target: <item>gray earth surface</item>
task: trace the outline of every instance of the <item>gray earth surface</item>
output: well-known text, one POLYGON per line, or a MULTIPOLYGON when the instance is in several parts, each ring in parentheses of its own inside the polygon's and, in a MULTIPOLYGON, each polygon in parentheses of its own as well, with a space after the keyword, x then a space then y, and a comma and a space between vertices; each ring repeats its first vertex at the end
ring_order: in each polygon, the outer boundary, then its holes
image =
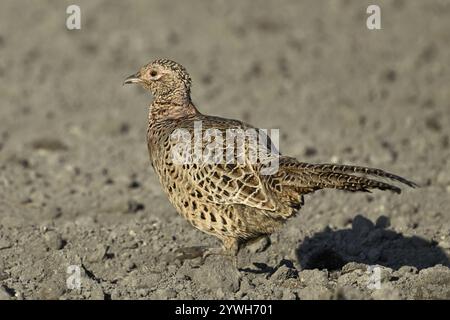
POLYGON ((450 299, 450 1, 352 1, 346 0, 314 1, 283 0, 279 1, 43 1, 4 0, 0 6, 0 299, 450 299), (146 146, 147 107, 152 97, 138 87, 122 87, 123 79, 145 63, 162 56, 185 64, 193 79, 193 101, 205 113, 243 120, 261 128, 280 128, 280 151, 307 162, 335 162, 379 167, 416 181, 421 188, 407 189, 400 195, 383 192, 356 194, 326 190, 307 197, 304 208, 277 233, 242 250, 239 255, 240 276, 235 272, 229 259, 210 256, 203 265, 198 259, 182 261, 174 259, 175 249, 187 246, 217 246, 219 241, 191 227, 168 202, 150 166, 146 146), (75 3, 81 7, 81 30, 66 30, 66 6, 75 3), (368 30, 366 7, 373 3, 380 5, 382 30, 368 30), (80 288, 73 279, 80 271, 80 288))

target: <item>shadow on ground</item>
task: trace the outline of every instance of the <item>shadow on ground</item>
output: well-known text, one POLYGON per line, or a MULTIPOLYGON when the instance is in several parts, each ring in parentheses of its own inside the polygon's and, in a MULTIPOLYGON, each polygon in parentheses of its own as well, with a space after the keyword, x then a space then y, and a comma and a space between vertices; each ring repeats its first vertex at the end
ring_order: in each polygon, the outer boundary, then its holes
POLYGON ((354 262, 372 265, 381 265, 394 269, 398 269, 403 266, 413 266, 419 270, 441 264, 445 266, 450 266, 450 261, 442 249, 438 247, 436 242, 427 240, 416 236, 406 237, 399 233, 386 229, 389 225, 389 218, 380 215, 375 224, 363 216, 359 215, 354 218, 351 229, 337 230, 325 230, 305 239, 296 250, 297 260, 303 269, 321 269, 336 270, 341 269, 347 262, 354 262))

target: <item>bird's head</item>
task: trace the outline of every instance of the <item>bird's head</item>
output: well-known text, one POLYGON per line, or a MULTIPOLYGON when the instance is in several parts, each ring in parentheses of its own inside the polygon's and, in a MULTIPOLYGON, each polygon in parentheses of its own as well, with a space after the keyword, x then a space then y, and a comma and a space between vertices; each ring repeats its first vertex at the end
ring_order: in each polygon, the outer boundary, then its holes
POLYGON ((171 60, 165 59, 158 59, 144 66, 136 73, 126 78, 123 84, 133 84, 138 83, 151 92, 155 100, 162 102, 188 102, 190 99, 190 93, 191 79, 185 68, 181 65, 171 60))

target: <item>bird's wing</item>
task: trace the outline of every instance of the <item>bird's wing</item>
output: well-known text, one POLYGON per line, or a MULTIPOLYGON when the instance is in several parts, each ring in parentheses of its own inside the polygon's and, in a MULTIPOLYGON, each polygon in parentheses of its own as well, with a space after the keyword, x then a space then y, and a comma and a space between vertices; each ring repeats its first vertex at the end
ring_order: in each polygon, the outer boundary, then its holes
MULTIPOLYGON (((192 149, 195 154, 201 154, 202 159, 187 165, 190 169, 186 171, 192 184, 208 201, 229 205, 240 204, 264 210, 273 211, 277 210, 277 203, 267 190, 260 174, 261 164, 253 157, 258 146, 250 139, 243 139, 241 144, 235 140, 236 144, 230 144, 225 135, 231 131, 225 129, 247 130, 251 127, 239 121, 212 117, 208 117, 207 121, 203 121, 201 130, 203 138, 200 149, 194 150, 195 140, 194 135, 192 141, 192 149), (217 134, 214 130, 221 132, 222 140, 217 134)), ((269 141, 267 143, 271 144, 270 139, 266 136, 269 141)))
POLYGON ((196 172, 191 174, 191 180, 194 185, 203 192, 207 200, 217 203, 228 204, 240 204, 264 210, 274 211, 277 207, 275 202, 268 193, 258 174, 254 171, 252 167, 247 165, 218 164, 216 165, 207 165, 201 168, 196 172))

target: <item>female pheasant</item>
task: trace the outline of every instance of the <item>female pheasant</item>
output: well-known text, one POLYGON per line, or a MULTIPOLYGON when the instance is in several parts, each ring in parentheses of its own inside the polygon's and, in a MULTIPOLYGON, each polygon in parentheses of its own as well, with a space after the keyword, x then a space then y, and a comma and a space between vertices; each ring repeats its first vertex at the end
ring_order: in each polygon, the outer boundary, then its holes
POLYGON ((195 250, 183 250, 184 257, 205 256, 212 254, 225 254, 236 257, 240 247, 248 242, 275 232, 291 217, 295 215, 304 203, 303 195, 325 188, 332 188, 354 192, 359 191, 368 192, 372 189, 387 190, 397 193, 401 192, 400 188, 391 184, 374 179, 378 177, 393 180, 412 187, 417 185, 401 177, 378 169, 356 166, 329 164, 312 164, 301 162, 291 157, 281 155, 274 148, 269 138, 263 134, 257 142, 256 148, 263 150, 266 157, 255 159, 255 144, 251 143, 252 139, 243 139, 241 154, 232 149, 237 145, 230 145, 216 135, 212 139, 210 133, 229 131, 246 132, 257 129, 240 121, 205 115, 199 112, 192 102, 190 95, 191 79, 184 67, 173 61, 165 59, 158 59, 142 67, 139 72, 127 78, 123 84, 138 83, 153 94, 154 98, 149 110, 147 138, 150 161, 170 201, 181 215, 195 227, 220 239, 223 244, 222 248, 207 248, 199 247, 195 250), (185 146, 184 150, 191 151, 191 157, 179 162, 176 157, 180 144, 185 146), (268 162, 275 159, 277 164, 276 170, 268 174, 264 172, 268 162), (208 144, 203 139, 200 149, 193 147, 198 140, 198 128, 202 137, 208 136, 208 144), (218 150, 224 155, 233 155, 225 160, 213 152, 218 150))

